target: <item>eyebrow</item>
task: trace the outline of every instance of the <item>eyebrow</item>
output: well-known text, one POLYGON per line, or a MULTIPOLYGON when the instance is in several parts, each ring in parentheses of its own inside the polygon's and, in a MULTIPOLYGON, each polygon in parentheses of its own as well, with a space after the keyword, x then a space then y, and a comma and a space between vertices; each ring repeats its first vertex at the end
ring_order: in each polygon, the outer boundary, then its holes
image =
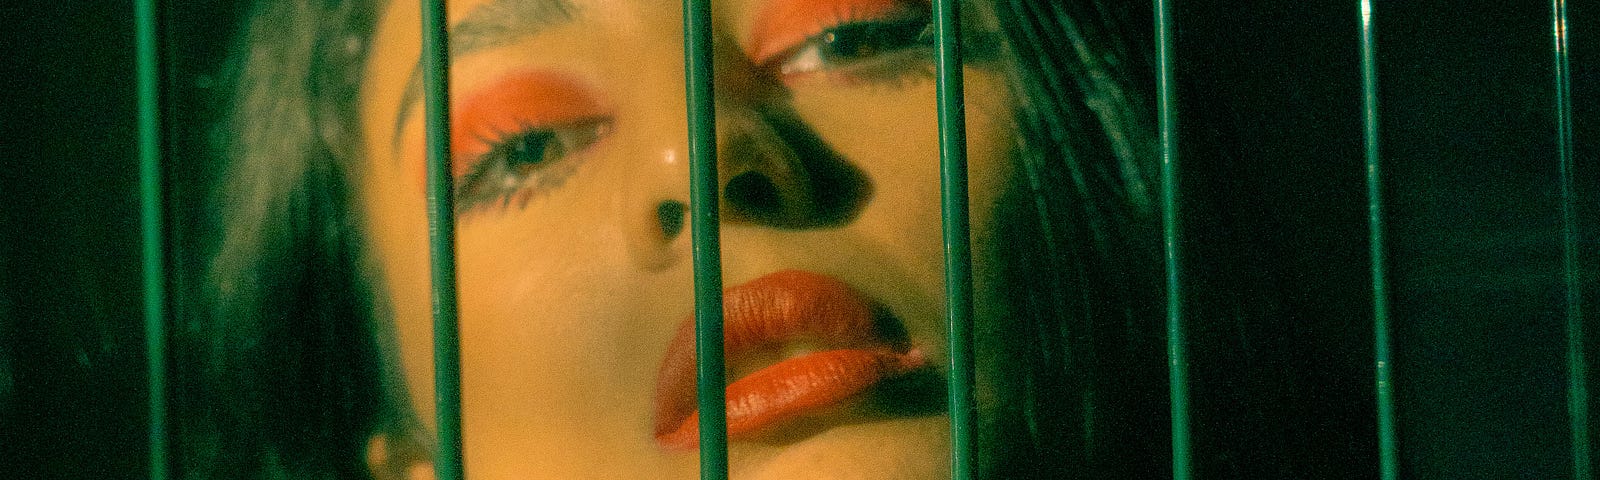
MULTIPOLYGON (((449 52, 452 64, 459 57, 484 50, 507 45, 538 33, 544 29, 570 22, 574 19, 575 7, 565 0, 494 0, 470 10, 449 32, 449 52)), ((411 70, 406 87, 401 97, 400 109, 397 114, 393 134, 394 149, 398 150, 402 130, 406 120, 417 107, 422 93, 421 62, 420 57, 411 70)))

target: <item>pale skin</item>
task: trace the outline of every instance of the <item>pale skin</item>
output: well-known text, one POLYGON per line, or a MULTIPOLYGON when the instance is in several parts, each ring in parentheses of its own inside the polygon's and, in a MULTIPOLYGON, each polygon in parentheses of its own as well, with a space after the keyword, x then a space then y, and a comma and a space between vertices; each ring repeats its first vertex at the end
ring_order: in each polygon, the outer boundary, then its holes
MULTIPOLYGON (((664 219, 662 205, 688 202, 687 128, 684 116, 681 16, 677 3, 652 0, 571 0, 571 17, 454 58, 452 101, 459 108, 477 98, 507 104, 514 126, 564 127, 573 143, 560 157, 520 173, 558 179, 546 182, 512 174, 457 217, 466 468, 472 479, 696 478, 696 453, 664 449, 652 438, 653 389, 666 347, 693 307, 689 232, 664 219), (511 101, 494 93, 531 77, 511 101)), ((776 225, 764 218, 728 214, 722 225, 725 285, 735 285, 780 270, 800 269, 836 277, 893 312, 913 344, 936 366, 946 362, 934 86, 925 50, 901 55, 890 80, 852 78, 853 73, 791 57, 792 47, 840 21, 817 12, 776 23, 768 17, 778 0, 721 0, 714 3, 718 49, 718 116, 723 179, 751 171, 768 178, 781 193, 805 196, 808 164, 779 147, 758 110, 779 103, 869 186, 844 220, 824 225, 776 225), (759 39, 757 24, 779 25, 778 32, 759 39), (803 66, 776 76, 772 64, 803 66), (761 48, 783 51, 757 61, 761 48)), ((421 167, 423 123, 420 102, 401 109, 420 50, 416 2, 393 2, 381 17, 371 47, 361 98, 365 156, 353 173, 374 270, 391 316, 409 404, 430 433, 434 422, 427 235, 421 167)), ((942 413, 889 417, 857 414, 846 401, 798 420, 752 438, 733 441, 729 451, 735 479, 936 478, 948 475, 948 422, 942 413)), ((999 69, 968 66, 965 70, 975 238, 981 255, 989 251, 988 230, 995 200, 1011 173, 1013 102, 999 69)), ((506 127, 457 145, 457 163, 473 164, 506 127)), ((454 24, 495 1, 456 0, 447 5, 454 24)), ((426 458, 399 468, 420 479, 432 476, 426 458)), ((375 438, 373 463, 394 457, 380 454, 387 440, 375 438)), ((984 290, 987 263, 979 260, 979 288, 984 290)), ((908 2, 895 8, 927 10, 926 3, 908 2)), ((788 220, 812 213, 801 207, 788 220)))

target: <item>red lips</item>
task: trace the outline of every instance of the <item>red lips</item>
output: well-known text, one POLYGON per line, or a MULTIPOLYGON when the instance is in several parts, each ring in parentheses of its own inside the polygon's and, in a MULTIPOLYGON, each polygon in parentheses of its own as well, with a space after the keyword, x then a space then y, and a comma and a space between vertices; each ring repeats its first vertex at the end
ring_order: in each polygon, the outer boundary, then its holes
MULTIPOLYGON (((837 279, 812 272, 790 270, 773 273, 724 291, 724 322, 725 352, 731 364, 761 349, 775 349, 798 342, 811 342, 824 350, 772 364, 728 384, 726 393, 729 438, 747 437, 769 427, 859 395, 882 381, 922 368, 927 363, 921 352, 896 343, 878 330, 870 301, 837 279)), ((669 449, 691 449, 698 446, 698 419, 695 402, 695 348, 692 316, 685 321, 667 351, 657 379, 655 434, 658 443, 669 449)))

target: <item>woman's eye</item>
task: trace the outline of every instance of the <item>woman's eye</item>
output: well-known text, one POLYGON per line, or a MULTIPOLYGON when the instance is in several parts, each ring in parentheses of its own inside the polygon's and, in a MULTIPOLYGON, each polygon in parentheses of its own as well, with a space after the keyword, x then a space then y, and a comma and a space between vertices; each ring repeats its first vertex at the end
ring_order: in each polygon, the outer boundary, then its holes
POLYGON ((562 152, 562 145, 554 141, 556 133, 546 130, 532 130, 519 135, 507 142, 500 148, 501 152, 495 152, 505 157, 504 161, 509 168, 513 170, 536 167, 553 157, 558 157, 562 152))
POLYGON ((913 53, 920 55, 932 47, 931 22, 924 16, 913 16, 892 20, 849 22, 832 27, 807 39, 787 54, 779 56, 777 71, 783 75, 795 75, 828 70, 856 68, 871 65, 875 60, 885 59, 894 54, 913 53))
POLYGON ((471 160, 472 164, 457 180, 454 192, 458 213, 478 207, 497 204, 508 207, 512 202, 522 203, 535 194, 556 187, 571 173, 575 166, 567 160, 600 140, 610 129, 610 119, 590 119, 547 127, 530 127, 498 138, 484 140, 490 147, 487 152, 471 160))

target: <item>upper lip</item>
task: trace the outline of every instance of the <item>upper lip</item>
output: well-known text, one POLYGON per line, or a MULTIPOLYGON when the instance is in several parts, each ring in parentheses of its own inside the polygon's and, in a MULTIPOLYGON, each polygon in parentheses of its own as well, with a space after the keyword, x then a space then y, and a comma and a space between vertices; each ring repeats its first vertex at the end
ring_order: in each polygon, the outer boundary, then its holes
MULTIPOLYGON (((897 321, 880 313, 872 302, 836 278, 801 270, 782 270, 724 290, 724 346, 731 366, 764 349, 777 349, 794 343, 813 342, 819 351, 773 364, 727 385, 728 434, 735 438, 752 434, 785 421, 838 403, 863 392, 882 381, 925 367, 927 363, 920 350, 912 349, 897 321)), ((659 444, 669 448, 694 448, 698 441, 695 384, 694 320, 692 315, 682 325, 667 350, 657 378, 654 434, 659 444)))

